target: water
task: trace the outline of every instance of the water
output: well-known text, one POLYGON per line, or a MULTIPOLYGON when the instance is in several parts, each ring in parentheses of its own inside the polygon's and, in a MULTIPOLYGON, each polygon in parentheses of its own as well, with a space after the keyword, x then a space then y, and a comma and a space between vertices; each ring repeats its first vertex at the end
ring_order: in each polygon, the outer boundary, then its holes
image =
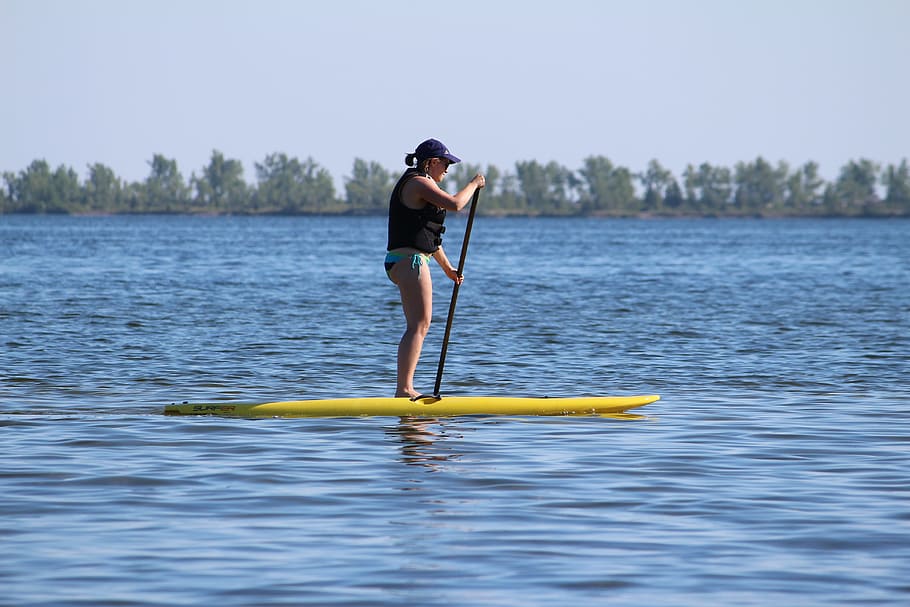
MULTIPOLYGON (((389 395, 394 387, 394 350, 403 325, 396 291, 383 274, 384 218, 0 217, 0 458, 0 604, 13 606, 202 605, 907 605, 910 601, 910 255, 907 221, 477 219, 442 385, 446 394, 545 395, 660 393, 662 399, 626 419, 467 417, 435 420, 361 419, 252 420, 163 417, 162 406, 173 401, 237 401, 389 395)), ((431 390, 451 288, 435 266, 436 316, 418 374, 417 388, 431 390)), ((447 235, 448 255, 457 260, 464 223, 454 219, 447 235)))

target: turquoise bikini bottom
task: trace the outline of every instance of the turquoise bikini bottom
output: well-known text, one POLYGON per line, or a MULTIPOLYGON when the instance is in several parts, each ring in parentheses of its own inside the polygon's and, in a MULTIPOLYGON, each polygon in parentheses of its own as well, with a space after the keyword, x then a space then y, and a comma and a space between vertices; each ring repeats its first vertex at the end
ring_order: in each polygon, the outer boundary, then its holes
POLYGON ((409 253, 393 252, 389 251, 385 258, 385 270, 391 281, 391 271, 395 264, 400 261, 409 257, 411 258, 411 268, 416 269, 419 276, 421 266, 428 262, 432 254, 417 252, 409 253))

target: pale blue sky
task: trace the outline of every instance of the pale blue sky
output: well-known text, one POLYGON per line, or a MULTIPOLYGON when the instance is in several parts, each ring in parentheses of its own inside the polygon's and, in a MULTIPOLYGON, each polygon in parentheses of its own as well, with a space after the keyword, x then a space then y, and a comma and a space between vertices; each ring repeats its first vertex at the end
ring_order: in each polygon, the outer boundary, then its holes
POLYGON ((247 181, 255 182, 254 164, 274 152, 313 158, 341 182, 358 156, 396 170, 403 168, 403 156, 426 137, 438 137, 465 160, 512 171, 516 160, 556 161, 574 170, 590 155, 601 155, 638 172, 654 157, 679 176, 687 164, 706 162, 728 166, 760 156, 797 165, 814 159, 829 179, 850 159, 865 157, 886 165, 910 156, 910 0, 563 0, 559 2, 474 0, 451 2, 336 0, 317 2, 265 0, 0 0, 0 171, 20 171, 36 158, 73 167, 84 179, 87 164, 101 161, 127 180, 145 179, 153 153, 176 159, 185 178, 208 163, 213 148, 243 162, 247 181))

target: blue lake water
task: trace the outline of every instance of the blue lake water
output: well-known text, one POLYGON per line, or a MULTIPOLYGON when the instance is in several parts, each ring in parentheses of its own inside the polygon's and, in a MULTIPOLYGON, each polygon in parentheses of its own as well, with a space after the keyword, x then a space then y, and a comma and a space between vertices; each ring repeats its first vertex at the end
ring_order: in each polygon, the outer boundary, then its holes
MULTIPOLYGON (((9 606, 254 605, 434 606, 641 605, 908 605, 910 593, 910 222, 899 220, 641 220, 476 218, 443 379, 444 394, 555 396, 658 393, 663 399, 624 419, 519 417, 284 419, 172 418, 160 414, 167 402, 255 401, 389 395, 394 391, 395 348, 403 326, 397 292, 384 275, 385 218, 87 217, 0 216, 0 604, 9 606)), ((431 391, 452 285, 435 265, 435 318, 418 372, 417 389, 431 391)), ((457 260, 465 219, 451 217, 445 248, 457 260)))

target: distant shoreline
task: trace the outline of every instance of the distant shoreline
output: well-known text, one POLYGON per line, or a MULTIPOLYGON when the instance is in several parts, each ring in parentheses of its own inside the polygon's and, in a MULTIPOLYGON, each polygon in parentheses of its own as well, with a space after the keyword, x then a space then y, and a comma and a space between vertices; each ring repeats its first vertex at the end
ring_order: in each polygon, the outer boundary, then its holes
MULTIPOLYGON (((690 165, 678 177, 653 159, 641 173, 614 164, 605 156, 589 156, 577 170, 551 162, 524 161, 507 170, 464 163, 453 165, 444 184, 452 192, 480 172, 488 178, 478 209, 480 215, 543 217, 910 217, 910 162, 906 159, 885 166, 864 158, 847 162, 833 182, 821 179, 817 162, 793 167, 782 161, 774 165, 761 157, 729 167, 708 164, 690 165)), ((334 177, 311 158, 302 160, 277 152, 256 165, 256 183, 247 183, 241 162, 214 150, 209 164, 186 178, 175 161, 156 153, 150 164, 150 176, 139 182, 124 181, 104 164, 91 164, 85 179, 64 164, 54 169, 40 158, 20 172, 0 172, 0 213, 34 214, 325 215, 375 215, 387 213, 389 196, 400 174, 376 163, 355 158, 350 177, 345 177, 343 192, 336 191, 334 177)))

